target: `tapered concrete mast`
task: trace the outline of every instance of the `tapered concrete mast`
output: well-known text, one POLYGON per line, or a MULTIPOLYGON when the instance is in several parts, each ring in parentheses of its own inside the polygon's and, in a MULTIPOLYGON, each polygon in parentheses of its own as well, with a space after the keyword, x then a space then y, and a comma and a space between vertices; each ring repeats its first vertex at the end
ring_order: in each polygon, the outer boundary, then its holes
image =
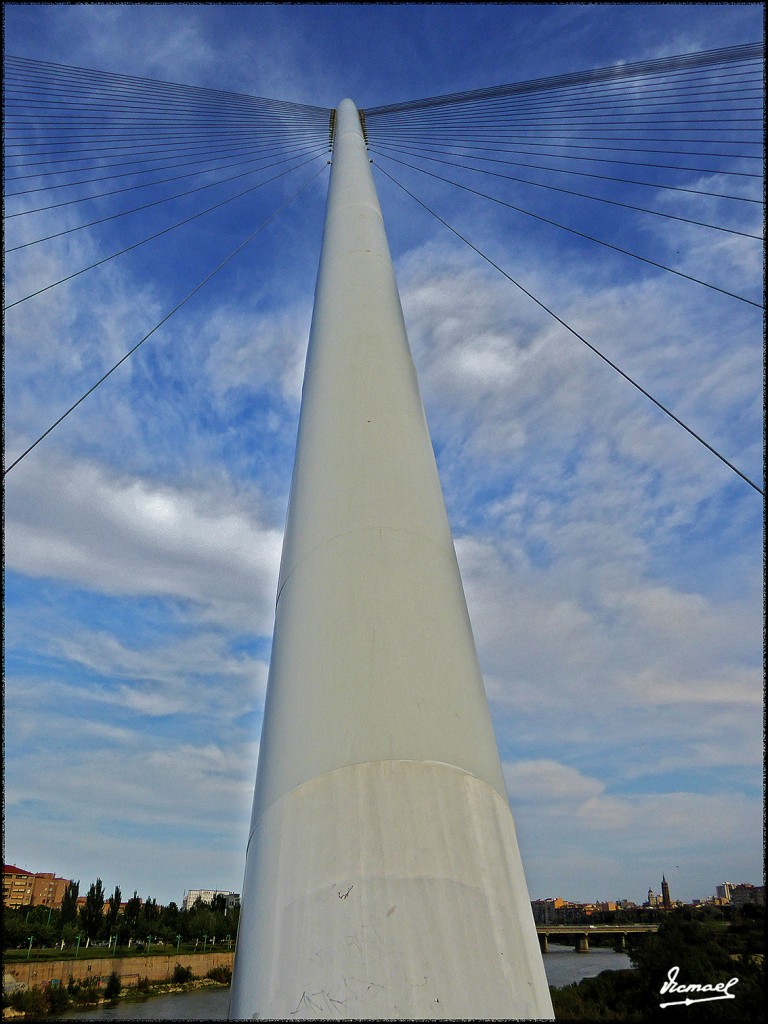
POLYGON ((356 106, 344 99, 336 112, 333 160, 278 591, 275 628, 236 952, 230 1018, 297 1018, 554 1018, 445 508, 408 342, 383 223, 356 106))

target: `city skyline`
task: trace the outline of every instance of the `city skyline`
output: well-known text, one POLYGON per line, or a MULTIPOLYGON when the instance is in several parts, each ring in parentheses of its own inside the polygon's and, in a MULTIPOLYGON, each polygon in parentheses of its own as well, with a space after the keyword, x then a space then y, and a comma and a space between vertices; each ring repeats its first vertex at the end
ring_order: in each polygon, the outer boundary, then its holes
MULTIPOLYGON (((637 902, 626 895, 602 896, 588 900, 569 899, 558 893, 531 899, 532 904, 559 901, 570 906, 596 906, 600 904, 631 904, 637 907, 648 905, 648 900, 637 902)), ((706 896, 697 895, 687 901, 679 900, 677 896, 672 896, 667 884, 667 891, 671 898, 673 904, 680 902, 688 905, 718 899, 729 899, 731 891, 740 887, 763 888, 763 883, 757 884, 743 880, 739 882, 727 881, 714 884, 713 892, 706 896)), ((215 888, 188 885, 183 888, 181 899, 169 900, 181 908, 193 901, 193 894, 214 894, 240 897, 240 889, 215 888)), ((36 870, 21 867, 16 863, 10 861, 4 865, 4 873, 18 872, 39 877, 46 881, 61 881, 63 877, 48 870, 36 870)), ((79 900, 83 899, 88 886, 97 879, 67 879, 79 883, 80 889, 79 900)), ((666 877, 663 873, 656 883, 659 887, 659 892, 655 894, 660 901, 666 877)), ((152 892, 142 893, 135 889, 141 899, 157 899, 152 892)), ((131 894, 119 882, 115 883, 121 890, 122 895, 127 897, 131 894)), ((106 896, 114 891, 114 887, 104 885, 106 896)), ((644 894, 656 892, 651 884, 644 894)), ((168 906, 167 902, 158 905, 168 906)))
MULTIPOLYGON (((650 880, 665 874, 673 893, 689 901, 722 877, 760 878, 762 870, 762 500, 611 374, 405 197, 374 168, 532 900, 557 892, 585 902, 601 890, 641 902, 650 880)), ((323 173, 249 252, 168 324, 6 478, 5 845, 23 864, 122 886, 164 902, 177 899, 179 869, 209 887, 241 891, 279 562, 327 181, 323 173)), ((756 41, 762 37, 762 5, 36 5, 6 4, 4 10, 7 54, 331 107, 348 94, 361 107, 756 41)), ((755 479, 762 467, 761 326, 757 313, 545 233, 442 191, 429 192, 437 208, 686 418, 755 479)), ((6 462, 17 454, 230 250, 251 220, 289 195, 285 193, 104 268, 7 312, 5 359, 6 462)), ((648 252, 761 293, 762 257, 744 238, 702 244, 696 228, 632 224, 648 252)), ((22 293, 150 231, 124 217, 87 240, 78 233, 7 264, 7 288, 22 293)), ((615 231, 617 214, 593 213, 599 234, 615 231)), ((75 213, 60 213, 61 227, 78 223, 75 213)), ((666 209, 688 210, 678 197, 666 209)), ((424 181, 403 177, 418 192, 424 181)))

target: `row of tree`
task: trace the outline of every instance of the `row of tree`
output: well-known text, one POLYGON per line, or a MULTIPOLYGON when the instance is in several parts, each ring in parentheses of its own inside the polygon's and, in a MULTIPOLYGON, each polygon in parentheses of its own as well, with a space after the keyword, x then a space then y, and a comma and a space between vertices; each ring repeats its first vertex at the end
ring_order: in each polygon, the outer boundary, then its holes
POLYGON ((97 942, 113 942, 117 947, 146 943, 150 936, 153 943, 206 942, 209 946, 212 941, 234 943, 239 915, 239 907, 227 909, 225 896, 216 896, 212 904, 206 904, 199 900, 190 910, 182 910, 173 902, 164 908, 153 898, 142 900, 135 891, 121 911, 122 894, 118 885, 108 898, 98 877, 89 887, 82 905, 78 906, 80 883, 72 880, 65 891, 60 908, 26 907, 5 911, 3 918, 3 949, 18 948, 28 944, 40 948, 87 946, 97 942))
MULTIPOLYGON (((539 901, 532 904, 534 919, 537 924, 602 924, 659 923, 665 920, 670 912, 662 908, 635 907, 587 912, 582 906, 566 906, 555 908, 539 901)), ((695 908, 686 906, 674 908, 690 918, 693 914, 698 919, 730 921, 738 916, 739 907, 703 905, 695 908)))
POLYGON ((768 995, 768 977, 764 967, 766 928, 765 906, 748 905, 733 909, 728 921, 696 916, 685 908, 672 910, 665 915, 657 933, 633 939, 630 949, 632 970, 606 970, 599 975, 565 987, 551 989, 556 1019, 577 1021, 618 1020, 626 1022, 666 1022, 676 1010, 681 1018, 701 1024, 711 1021, 756 1021, 764 1019, 768 995), (695 1006, 684 1006, 688 994, 664 996, 672 967, 677 968, 678 984, 723 985, 735 978, 730 987, 730 999, 710 999, 694 994, 695 1006), (661 1008, 664 1002, 678 1000, 684 1005, 671 1008, 661 1008))

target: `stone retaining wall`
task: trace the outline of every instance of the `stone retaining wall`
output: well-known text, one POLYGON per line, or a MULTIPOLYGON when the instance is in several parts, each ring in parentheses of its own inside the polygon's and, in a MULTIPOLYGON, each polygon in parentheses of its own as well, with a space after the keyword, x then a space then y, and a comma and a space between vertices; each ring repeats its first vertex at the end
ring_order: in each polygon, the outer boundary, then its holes
POLYGON ((232 969, 234 952, 197 953, 122 957, 107 957, 95 959, 82 958, 42 962, 14 963, 4 965, 4 973, 12 975, 16 981, 30 987, 36 986, 43 987, 54 981, 66 986, 71 976, 77 981, 97 976, 103 985, 114 970, 125 987, 136 986, 140 978, 147 978, 152 982, 170 981, 176 964, 190 968, 195 977, 204 977, 208 971, 217 966, 226 966, 232 969))

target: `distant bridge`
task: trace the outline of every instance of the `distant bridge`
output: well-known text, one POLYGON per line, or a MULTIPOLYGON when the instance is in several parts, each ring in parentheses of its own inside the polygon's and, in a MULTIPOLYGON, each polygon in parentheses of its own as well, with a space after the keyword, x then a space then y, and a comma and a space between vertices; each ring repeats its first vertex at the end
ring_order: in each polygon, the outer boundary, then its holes
POLYGON ((569 937, 573 938, 575 951, 585 953, 589 951, 589 936, 594 937, 600 935, 611 935, 615 937, 614 949, 618 952, 623 952, 627 949, 626 940, 628 935, 647 933, 654 933, 658 930, 659 924, 605 925, 585 925, 537 925, 536 930, 538 935, 542 953, 548 953, 549 938, 569 937))

